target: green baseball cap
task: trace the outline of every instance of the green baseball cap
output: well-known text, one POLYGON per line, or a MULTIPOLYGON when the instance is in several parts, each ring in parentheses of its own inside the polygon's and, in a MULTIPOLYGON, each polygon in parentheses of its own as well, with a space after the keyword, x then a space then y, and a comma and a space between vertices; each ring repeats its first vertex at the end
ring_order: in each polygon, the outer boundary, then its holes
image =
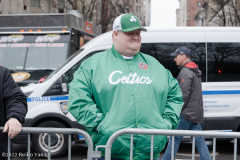
POLYGON ((114 20, 113 27, 113 31, 118 30, 124 32, 128 32, 133 31, 139 29, 141 29, 143 31, 147 31, 146 29, 142 27, 139 18, 131 14, 123 14, 119 16, 114 20))

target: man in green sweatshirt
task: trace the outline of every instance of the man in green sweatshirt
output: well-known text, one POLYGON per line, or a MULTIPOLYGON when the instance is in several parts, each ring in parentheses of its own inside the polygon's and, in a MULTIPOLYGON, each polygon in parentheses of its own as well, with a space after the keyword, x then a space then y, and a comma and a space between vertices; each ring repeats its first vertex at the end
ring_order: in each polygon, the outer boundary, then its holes
MULTIPOLYGON (((78 70, 75 72, 73 81, 69 85, 70 89, 68 106, 71 114, 75 117, 78 122, 84 126, 91 137, 95 146, 100 145, 105 145, 109 137, 115 132, 121 129, 128 128, 161 129, 173 129, 177 128, 179 121, 179 117, 183 104, 181 91, 177 81, 172 77, 171 73, 167 70, 154 58, 148 55, 139 52, 141 45, 141 31, 148 31, 144 28, 142 28, 139 20, 136 16, 129 14, 123 14, 115 19, 113 26, 113 45, 111 49, 96 54, 84 61, 78 70)), ((133 142, 133 158, 139 160, 146 159, 150 159, 150 155, 151 135, 134 135, 133 142)), ((130 135, 122 135, 113 144, 110 157, 120 159, 130 159, 130 135)), ((167 136, 154 136, 154 159, 158 159, 160 153, 164 148, 167 141, 167 136)))

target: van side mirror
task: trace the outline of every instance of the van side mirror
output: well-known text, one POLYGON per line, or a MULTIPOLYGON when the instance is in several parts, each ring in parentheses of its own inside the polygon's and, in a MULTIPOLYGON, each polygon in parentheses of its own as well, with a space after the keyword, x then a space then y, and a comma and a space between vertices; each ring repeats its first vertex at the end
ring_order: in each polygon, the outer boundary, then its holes
POLYGON ((68 89, 67 82, 65 74, 64 73, 61 77, 61 82, 62 90, 63 92, 68 94, 69 93, 68 89))
POLYGON ((68 92, 67 84, 66 83, 62 83, 62 88, 63 92, 68 92))

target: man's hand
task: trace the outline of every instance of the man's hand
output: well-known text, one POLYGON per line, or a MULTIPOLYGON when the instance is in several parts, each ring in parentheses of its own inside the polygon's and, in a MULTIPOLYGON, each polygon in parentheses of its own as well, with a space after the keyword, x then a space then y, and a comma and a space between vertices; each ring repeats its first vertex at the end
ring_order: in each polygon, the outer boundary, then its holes
POLYGON ((8 135, 11 139, 15 137, 17 134, 21 132, 22 125, 21 124, 16 118, 12 118, 8 120, 5 125, 4 128, 3 132, 7 132, 7 130, 9 130, 8 135))

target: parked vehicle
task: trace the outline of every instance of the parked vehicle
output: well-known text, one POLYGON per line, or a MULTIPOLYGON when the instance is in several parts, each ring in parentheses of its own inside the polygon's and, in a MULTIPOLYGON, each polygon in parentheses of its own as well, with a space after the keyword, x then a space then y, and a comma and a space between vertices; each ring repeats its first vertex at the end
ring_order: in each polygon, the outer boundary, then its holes
POLYGON ((81 43, 82 45, 101 33, 100 28, 94 26, 90 23, 82 19, 71 14, 28 14, 24 15, 1 15, 0 18, 1 23, 0 26, 0 65, 7 67, 10 70, 15 81, 19 86, 44 80, 50 73, 62 65, 66 60, 69 57, 79 49, 81 43))
MULTIPOLYGON (((202 73, 202 84, 204 103, 204 112, 205 120, 203 126, 203 130, 236 131, 240 131, 240 69, 240 28, 196 28, 192 28, 187 28, 157 29, 151 28, 147 28, 148 32, 142 32, 142 41, 141 52, 145 53, 154 57, 172 73, 175 78, 178 74, 179 70, 172 58, 169 54, 175 51, 177 47, 184 46, 192 50, 192 60, 197 63, 202 73)), ((26 121, 23 126, 26 127, 51 127, 84 128, 73 117, 67 110, 68 94, 68 84, 72 81, 74 72, 78 69, 82 62, 91 56, 97 53, 112 48, 112 32, 107 32, 95 38, 86 44, 79 50, 66 60, 67 61, 50 74, 42 83, 29 84, 21 88, 28 97, 28 102, 29 110, 26 117, 26 121)), ((67 143, 67 138, 63 135, 52 134, 52 138, 56 139, 56 143, 52 144, 51 155, 57 156, 66 151, 67 143)), ((38 152, 47 152, 47 136, 43 134, 33 136, 32 141, 38 152)), ((78 141, 83 140, 81 136, 73 136, 73 140, 78 141)))

